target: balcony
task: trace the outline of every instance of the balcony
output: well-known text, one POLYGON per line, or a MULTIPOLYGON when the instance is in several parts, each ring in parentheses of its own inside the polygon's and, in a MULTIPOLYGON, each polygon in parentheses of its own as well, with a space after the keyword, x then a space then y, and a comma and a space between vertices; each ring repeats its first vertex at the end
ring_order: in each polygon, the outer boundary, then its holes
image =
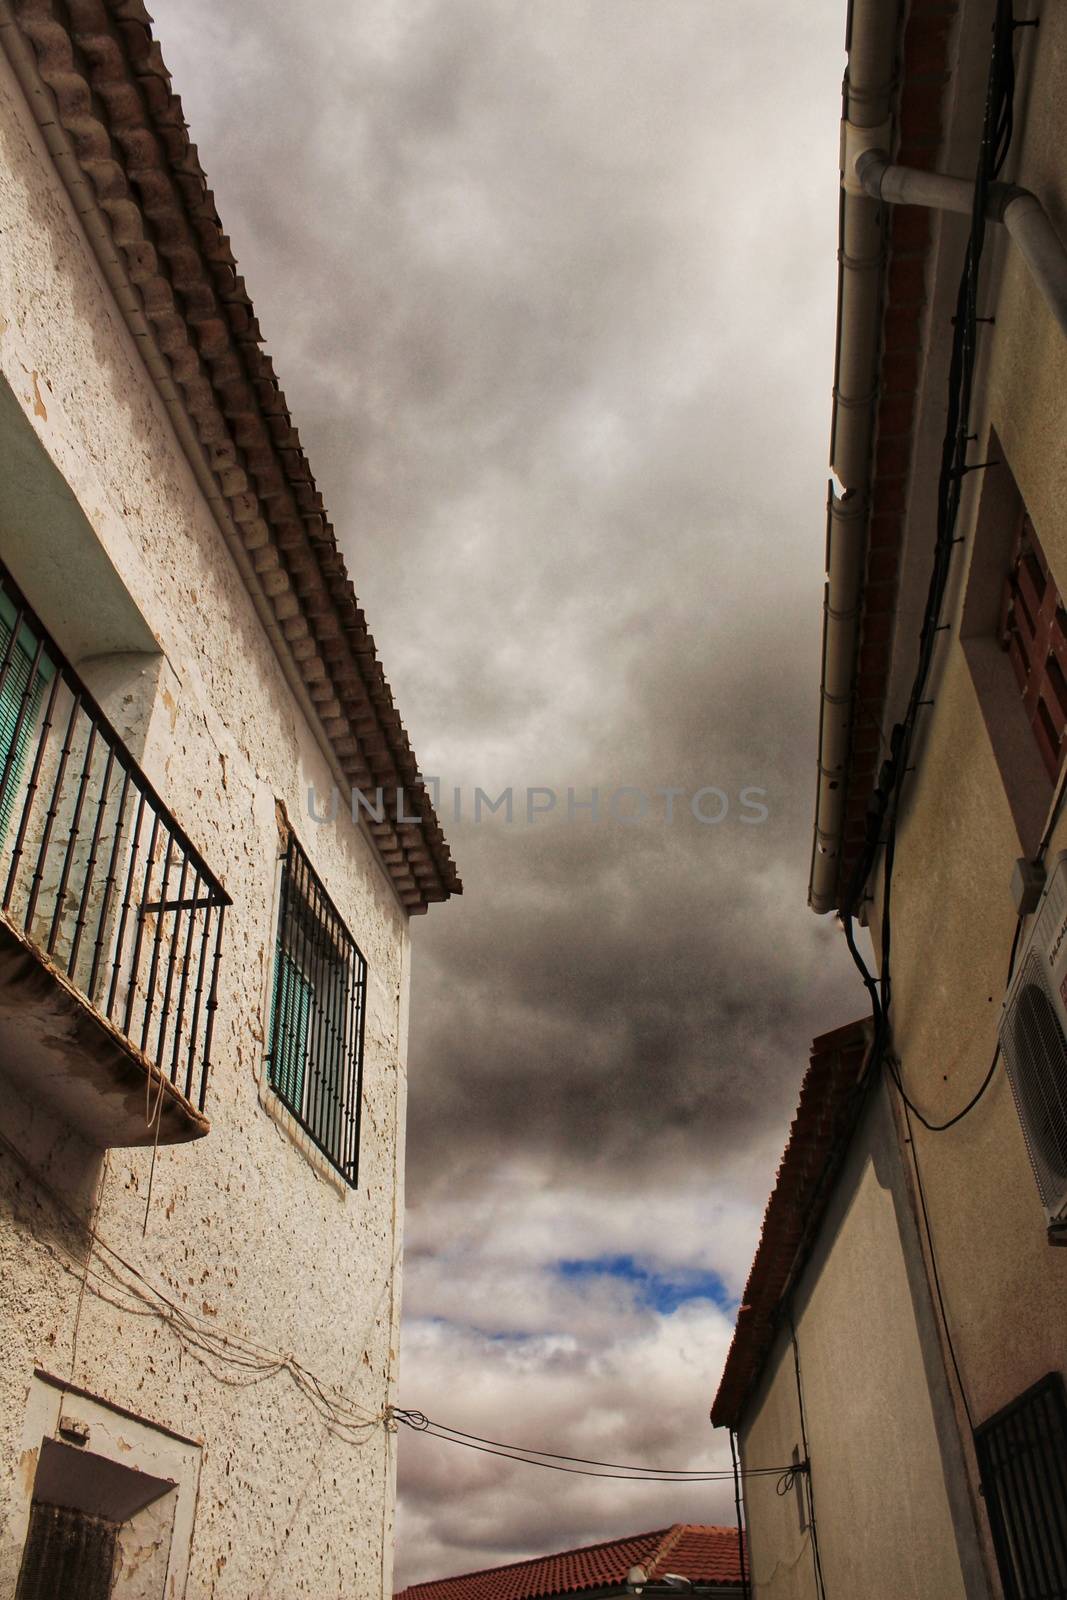
POLYGON ((229 898, 147 780, 91 695, 41 626, 0 564, 0 1070, 29 1098, 45 1101, 89 1142, 100 1147, 180 1143, 208 1132, 205 1110, 224 914, 229 898))

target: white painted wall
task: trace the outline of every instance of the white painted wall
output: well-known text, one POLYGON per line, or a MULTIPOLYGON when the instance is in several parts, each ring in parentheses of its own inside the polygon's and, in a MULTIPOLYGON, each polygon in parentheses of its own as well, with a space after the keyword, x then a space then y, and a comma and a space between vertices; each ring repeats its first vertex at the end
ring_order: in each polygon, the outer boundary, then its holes
POLYGON ((408 959, 407 921, 365 835, 344 820, 320 827, 307 818, 307 786, 327 792, 332 779, 94 259, 15 80, 0 54, 0 373, 18 404, 0 433, 0 475, 18 455, 25 494, 0 496, 0 550, 59 643, 77 659, 124 651, 153 690, 137 730, 147 774, 232 897, 224 943, 205 1141, 159 1151, 146 1236, 142 1236, 151 1152, 114 1150, 104 1159, 0 1082, 0 1128, 38 1178, 0 1146, 0 1531, 0 1598, 13 1592, 28 1468, 20 1449, 35 1366, 199 1444, 201 1467, 187 1591, 190 1596, 380 1596, 391 1591, 393 1440, 379 1423, 359 1443, 336 1438, 284 1369, 269 1376, 201 1360, 168 1322, 91 1275, 80 1293, 90 1226, 137 1270, 193 1318, 295 1356, 374 1419, 392 1394, 397 1341, 408 959), (310 1151, 261 1081, 274 930, 279 800, 369 964, 360 1188, 351 1191, 310 1151), (54 1190, 84 1219, 76 1226, 54 1200, 54 1190), (64 498, 47 460, 69 488, 64 498))
MULTIPOLYGON (((964 1465, 937 1343, 936 1323, 887 1091, 882 1082, 872 1089, 811 1251, 781 1316, 781 1328, 739 1425, 745 1471, 810 1458, 817 1541, 826 1594, 876 1600, 987 1600, 990 1594, 978 1551, 964 1465)), ((777 1478, 753 1476, 745 1484, 753 1600, 819 1600, 806 1486, 781 1495, 777 1478)))
MULTIPOLYGON (((892 1159, 886 1130, 880 1186, 873 1118, 859 1132, 796 1300, 826 1593, 903 1600, 998 1594, 999 1584, 968 1423, 933 1305, 930 1269, 922 1248, 913 1173, 920 1170, 948 1326, 973 1420, 979 1426, 1049 1372, 1067 1372, 1067 1252, 1048 1247, 1044 1215, 1003 1064, 973 1111, 947 1134, 897 1122, 892 1159)), ((998 601, 1012 528, 998 518, 996 469, 969 479, 956 530, 962 541, 943 615, 952 625, 938 647, 899 827, 893 879, 893 1047, 909 1094, 935 1124, 956 1115, 983 1081, 994 1052, 1015 920, 1010 884, 1015 859, 1033 852, 1051 800, 1050 784, 1015 814, 1007 786, 1031 783, 1021 763, 1036 764, 1027 741, 1000 766, 979 696, 987 691, 976 643, 988 644, 989 672, 1002 674, 1017 702, 1010 665, 991 636, 960 645, 961 623, 991 564, 998 601)), ((1067 346, 1013 245, 989 229, 980 310, 996 318, 981 334, 973 411, 974 461, 1007 461, 1029 510, 1061 595, 1067 587, 1067 346)), ((920 618, 929 582, 932 520, 944 422, 949 340, 967 221, 941 218, 929 290, 931 335, 926 352, 896 620, 897 653, 884 734, 900 714, 913 677, 920 618)), ((1016 134, 1004 176, 1033 190, 1067 239, 1067 95, 1067 12, 1049 7, 1015 44, 1020 68, 1016 134)), ((758 1480, 747 1486, 756 1599, 817 1595, 809 1545, 792 1508, 758 1480)), ((990 0, 966 0, 960 15, 959 91, 941 167, 961 174, 973 167, 988 67, 990 0)), ((746 1463, 756 1465, 793 1448, 798 1425, 793 1350, 784 1336, 770 1356, 743 1423, 746 1463)), ((1048 857, 1067 844, 1067 819, 1060 816, 1048 857)), ((878 883, 869 921, 877 942, 883 893, 878 883)))

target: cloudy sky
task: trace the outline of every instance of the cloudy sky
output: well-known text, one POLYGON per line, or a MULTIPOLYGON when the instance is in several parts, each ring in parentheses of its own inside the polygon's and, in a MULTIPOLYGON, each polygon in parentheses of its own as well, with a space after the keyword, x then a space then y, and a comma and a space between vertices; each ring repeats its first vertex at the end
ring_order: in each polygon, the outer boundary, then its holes
MULTIPOLYGON (((836 241, 836 159, 846 0, 731 5, 722 0, 249 0, 153 0, 158 35, 424 771, 441 777, 441 811, 467 891, 416 926, 401 1402, 463 1430, 575 1455, 686 1468, 729 1460, 706 1418, 811 1038, 865 1009, 838 934, 804 905, 813 796, 836 241), (475 788, 513 792, 513 811, 472 818, 475 788)), ((436 1577, 681 1520, 731 1520, 732 1490, 623 1484, 537 1472, 406 1433, 401 1440, 397 1582, 436 1577)))

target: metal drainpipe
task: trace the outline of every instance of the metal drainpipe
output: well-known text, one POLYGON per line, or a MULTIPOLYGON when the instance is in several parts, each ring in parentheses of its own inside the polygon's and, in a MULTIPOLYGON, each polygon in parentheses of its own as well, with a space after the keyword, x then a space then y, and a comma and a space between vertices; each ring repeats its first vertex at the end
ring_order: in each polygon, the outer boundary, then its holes
MULTIPOLYGON (((987 219, 1002 223, 1026 262, 1035 282, 1062 331, 1067 335, 1067 253, 1035 194, 1015 185, 995 182, 988 187, 987 219)), ((853 161, 856 174, 865 191, 875 199, 896 204, 907 204, 971 215, 974 201, 974 184, 966 180, 894 165, 885 151, 868 147, 853 161)))
MULTIPOLYGON (((867 490, 878 381, 879 313, 885 255, 883 207, 856 182, 846 180, 846 141, 841 139, 842 186, 839 229, 837 343, 830 462, 842 493, 831 487, 828 508, 819 766, 809 903, 819 914, 835 909, 839 853, 844 822, 845 779, 850 737, 850 714, 857 645, 859 606, 866 551, 867 490)), ((863 129, 867 147, 890 143, 894 64, 900 7, 881 0, 851 0, 848 25, 848 67, 843 88, 843 125, 863 129)))
MULTIPOLYGON (((842 195, 837 374, 830 462, 845 492, 839 497, 831 486, 828 511, 822 690, 819 742, 819 776, 808 904, 819 914, 834 910, 844 819, 845 782, 866 542, 866 515, 877 378, 878 301, 884 258, 881 205, 908 204, 967 214, 973 211, 974 183, 892 164, 884 147, 890 143, 890 76, 897 18, 893 7, 878 6, 875 0, 854 0, 850 23, 849 69, 846 76, 841 150, 842 195)), ((988 191, 987 218, 1002 223, 1021 253, 1040 292, 1062 331, 1067 335, 1067 253, 1036 196, 1017 186, 994 182, 988 191)))

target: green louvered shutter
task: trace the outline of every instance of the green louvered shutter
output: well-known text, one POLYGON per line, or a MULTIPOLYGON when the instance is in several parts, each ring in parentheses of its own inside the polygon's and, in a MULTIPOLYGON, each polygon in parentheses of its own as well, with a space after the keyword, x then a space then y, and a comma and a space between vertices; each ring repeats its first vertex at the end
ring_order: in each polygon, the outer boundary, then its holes
MULTIPOLYGON (((23 624, 0 693, 0 773, 8 772, 0 804, 0 844, 6 838, 15 808, 23 799, 22 776, 30 744, 35 732, 42 693, 46 679, 51 677, 54 667, 43 654, 30 693, 29 704, 16 734, 20 711, 26 694, 38 642, 23 624)), ((6 659, 15 619, 15 610, 7 596, 0 594, 0 664, 6 659)))
POLYGON ((299 1115, 302 1111, 313 988, 290 955, 278 945, 276 952, 269 1049, 271 1082, 286 1104, 299 1115))

